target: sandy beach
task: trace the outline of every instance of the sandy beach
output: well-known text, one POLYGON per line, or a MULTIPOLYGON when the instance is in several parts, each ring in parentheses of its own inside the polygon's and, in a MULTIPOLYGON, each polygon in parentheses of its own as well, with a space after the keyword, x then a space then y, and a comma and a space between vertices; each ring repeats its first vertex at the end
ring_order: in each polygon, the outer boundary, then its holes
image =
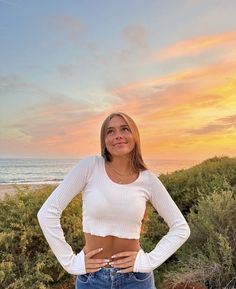
POLYGON ((3 199, 5 194, 7 194, 11 195, 17 192, 17 188, 16 187, 22 188, 24 187, 28 187, 33 190, 39 189, 49 185, 53 185, 53 186, 57 185, 55 183, 51 184, 47 184, 49 183, 45 184, 1 184, 0 187, 0 200, 2 200, 3 199))

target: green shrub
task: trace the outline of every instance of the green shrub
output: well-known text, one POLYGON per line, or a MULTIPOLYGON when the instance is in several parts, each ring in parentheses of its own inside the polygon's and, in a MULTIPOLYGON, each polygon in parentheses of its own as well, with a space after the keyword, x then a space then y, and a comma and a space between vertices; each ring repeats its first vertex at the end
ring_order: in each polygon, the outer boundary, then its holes
MULTIPOLYGON (((28 189, 18 189, 18 193, 13 197, 7 197, 0 204, 0 245, 1 249, 0 264, 0 282, 5 289, 33 288, 51 288, 51 284, 55 284, 71 277, 59 264, 47 243, 38 224, 37 217, 37 213, 40 208, 47 197, 51 193, 54 188, 51 186, 47 186, 41 191, 36 191, 32 192, 28 189)), ((67 240, 75 251, 80 251, 84 242, 81 225, 81 196, 77 196, 70 204, 62 214, 61 222, 67 240)))
MULTIPOLYGON (((172 256, 154 272, 157 287, 161 288, 164 280, 201 280, 208 282, 212 288, 220 288, 219 284, 226 286, 232 279, 235 272, 235 210, 236 172, 236 158, 221 157, 209 159, 198 165, 191 168, 160 176, 161 180, 181 210, 189 220, 191 231, 190 239, 172 256)), ((38 289, 52 288, 63 283, 73 284, 75 277, 67 274, 58 262, 49 247, 38 224, 37 213, 49 194, 56 188, 50 185, 40 190, 32 191, 27 186, 22 189, 18 187, 18 193, 13 196, 6 197, 0 204, 0 284, 5 289, 23 289, 27 288, 38 289)), ((61 221, 66 239, 75 252, 79 252, 84 244, 84 236, 82 230, 82 205, 81 194, 70 203, 63 213, 61 221)), ((156 244, 168 230, 167 226, 148 202, 146 218, 143 224, 140 242, 143 249, 147 252, 152 250, 156 244)))
POLYGON ((232 191, 224 191, 218 192, 214 191, 211 195, 201 195, 198 205, 192 209, 188 217, 189 223, 191 230, 191 235, 189 240, 183 250, 176 253, 179 259, 178 266, 179 270, 172 272, 166 274, 167 279, 174 284, 181 282, 199 282, 207 284, 211 288, 219 289, 226 288, 234 288, 236 272, 236 213, 236 200, 232 191))
POLYGON ((188 214, 192 206, 196 204, 201 194, 207 195, 211 194, 213 190, 219 191, 220 190, 229 190, 236 194, 236 158, 231 158, 224 156, 226 157, 215 157, 207 160, 197 165, 185 170, 181 170, 168 174, 160 176, 160 180, 165 184, 165 186, 172 196, 185 216, 188 214))
MULTIPOLYGON (((174 172, 170 174, 161 175, 160 179, 163 183, 184 215, 188 218, 190 210, 197 215, 199 199, 212 195, 212 191, 225 191, 229 190, 234 197, 236 190, 236 158, 222 157, 215 157, 205 161, 200 164, 188 169, 174 172)), ((162 287, 168 272, 172 274, 176 271, 182 270, 192 274, 187 261, 182 257, 186 256, 186 259, 192 258, 192 266, 197 268, 206 273, 203 274, 210 276, 218 270, 218 264, 214 263, 214 259, 210 258, 202 258, 199 253, 195 259, 191 254, 196 251, 196 248, 204 243, 205 239, 200 242, 201 234, 195 234, 192 224, 190 220, 191 235, 188 241, 174 254, 163 264, 158 268, 154 272, 157 287, 162 287), (195 240, 196 247, 191 243, 195 240)), ((149 215, 145 227, 145 233, 141 238, 142 245, 147 251, 151 251, 164 234, 168 231, 168 227, 158 215, 154 209, 149 209, 149 215)), ((231 241, 231 246, 235 249, 235 230, 229 230, 228 235, 231 241)), ((213 214, 213 211, 208 211, 211 219, 217 223, 219 214, 213 214)), ((210 235, 209 229, 207 226, 204 231, 204 236, 210 235)), ((227 247, 224 238, 220 237, 223 244, 227 247)), ((224 210, 220 213, 230 215, 226 208, 227 214, 224 210)), ((235 221, 230 221, 231 225, 236 223, 235 221)), ((218 241, 214 238, 213 243, 218 241)), ((215 247, 219 248, 216 242, 215 247)), ((222 210, 219 206, 218 211, 222 210)), ((236 215, 232 214, 230 218, 236 215)), ((231 255, 232 259, 236 257, 231 255)), ((180 280, 184 280, 181 276, 180 280)), ((231 279, 228 276, 227 280, 231 279)))

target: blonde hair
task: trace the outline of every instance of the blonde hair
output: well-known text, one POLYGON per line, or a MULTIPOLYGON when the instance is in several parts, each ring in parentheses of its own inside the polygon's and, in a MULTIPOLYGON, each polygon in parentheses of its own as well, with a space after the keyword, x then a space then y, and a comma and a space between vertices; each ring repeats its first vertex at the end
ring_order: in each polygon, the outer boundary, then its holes
POLYGON ((105 144, 106 133, 108 126, 109 123, 112 118, 116 116, 122 117, 124 120, 128 125, 134 138, 135 145, 134 148, 131 153, 130 159, 132 168, 136 172, 142 171, 147 169, 142 157, 141 150, 140 136, 139 133, 137 126, 133 119, 126 114, 121 112, 117 112, 109 115, 104 121, 101 127, 100 135, 101 153, 105 160, 109 162, 113 159, 111 155, 108 151, 105 144))

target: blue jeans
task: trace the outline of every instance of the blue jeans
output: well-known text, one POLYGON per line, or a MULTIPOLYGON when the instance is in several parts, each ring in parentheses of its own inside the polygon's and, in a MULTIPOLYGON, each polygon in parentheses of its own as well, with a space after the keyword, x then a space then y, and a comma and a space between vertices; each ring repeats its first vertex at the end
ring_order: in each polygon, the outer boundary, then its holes
POLYGON ((102 267, 99 271, 92 273, 87 273, 82 275, 78 275, 76 279, 76 284, 75 289, 156 289, 154 281, 154 276, 153 272, 147 273, 134 272, 126 273, 115 273, 121 268, 116 268, 102 267))

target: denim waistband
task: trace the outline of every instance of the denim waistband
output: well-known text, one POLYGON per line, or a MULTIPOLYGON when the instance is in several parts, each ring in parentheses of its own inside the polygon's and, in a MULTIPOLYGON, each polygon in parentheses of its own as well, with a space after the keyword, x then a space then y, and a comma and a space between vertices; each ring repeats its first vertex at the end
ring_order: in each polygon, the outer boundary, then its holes
POLYGON ((100 267, 102 268, 98 271, 90 274, 94 276, 98 276, 102 278, 104 280, 110 280, 114 279, 114 277, 119 279, 124 278, 128 278, 132 277, 133 273, 134 272, 124 273, 117 273, 117 271, 122 270, 121 268, 111 267, 100 267))

